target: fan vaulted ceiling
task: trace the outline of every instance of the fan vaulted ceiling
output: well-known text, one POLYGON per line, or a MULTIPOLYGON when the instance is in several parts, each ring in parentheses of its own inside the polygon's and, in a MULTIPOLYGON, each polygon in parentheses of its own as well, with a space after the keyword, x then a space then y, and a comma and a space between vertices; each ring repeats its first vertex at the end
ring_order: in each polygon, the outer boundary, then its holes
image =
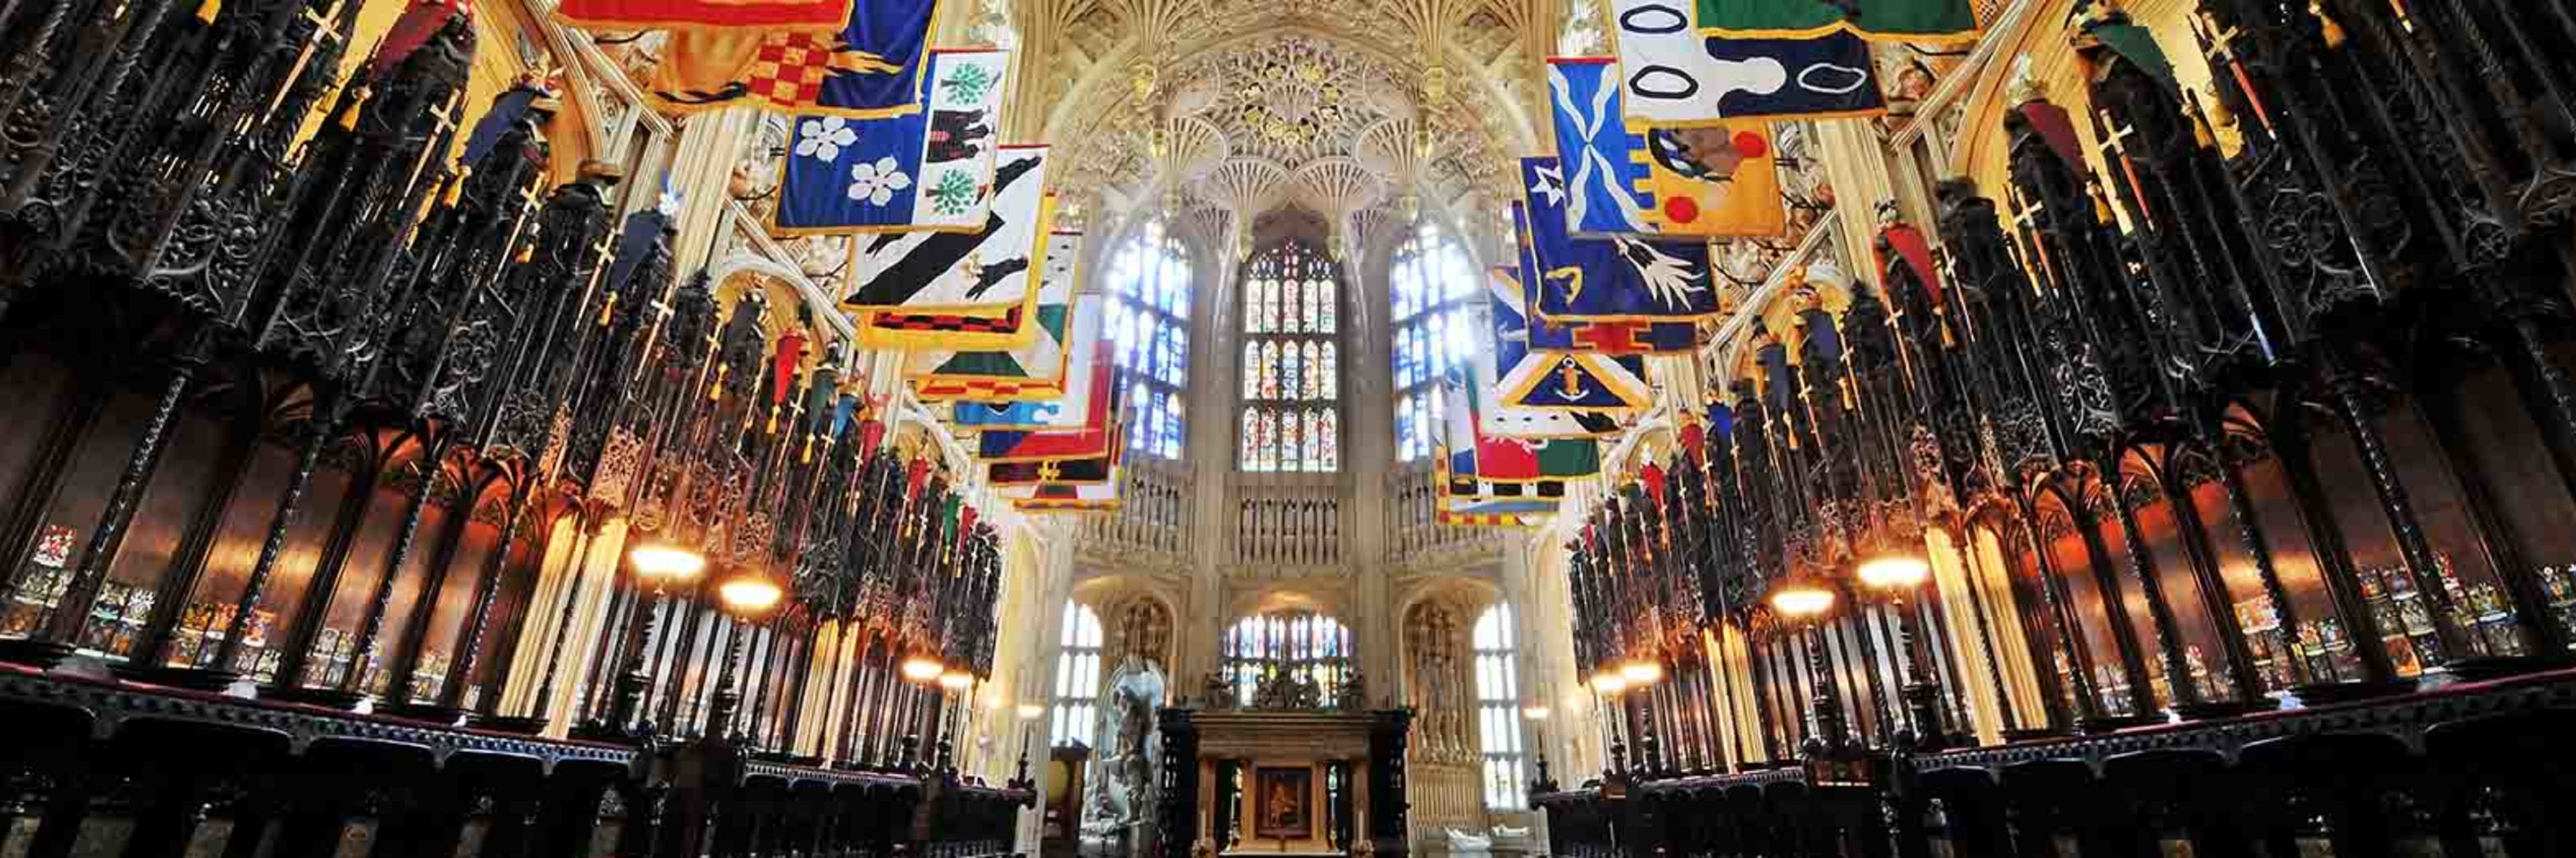
POLYGON ((1472 197, 1508 193, 1508 157, 1530 148, 1535 60, 1555 50, 1569 17, 1590 20, 1589 7, 1570 17, 1563 0, 989 0, 1007 7, 1009 39, 1041 65, 1021 72, 1022 128, 1060 147, 1053 184, 1072 201, 1114 215, 1175 211, 1188 232, 1213 243, 1266 210, 1294 206, 1327 218, 1339 238, 1360 242, 1382 216, 1370 209, 1426 201, 1445 207, 1472 197))

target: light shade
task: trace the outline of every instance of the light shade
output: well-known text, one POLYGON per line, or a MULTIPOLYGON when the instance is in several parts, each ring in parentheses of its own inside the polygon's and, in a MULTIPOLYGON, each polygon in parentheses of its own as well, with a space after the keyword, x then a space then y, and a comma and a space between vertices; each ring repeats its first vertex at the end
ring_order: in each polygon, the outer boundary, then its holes
POLYGON ((1626 688, 1627 683, 1625 678, 1618 670, 1604 670, 1592 677, 1590 683, 1593 689, 1599 694, 1618 694, 1626 688))
POLYGON ((1046 705, 1035 703, 1022 703, 1017 708, 1016 713, 1019 719, 1025 721, 1037 720, 1045 715, 1047 710, 1046 705))
POLYGON ((900 670, 905 679, 917 682, 929 682, 939 679, 945 667, 936 660, 926 656, 912 656, 901 663, 900 670))
POLYGON ((1541 705, 1524 706, 1523 713, 1525 719, 1532 721, 1546 721, 1551 714, 1551 708, 1541 705))
POLYGON ((1930 571, 1928 563, 1920 557, 1903 553, 1888 553, 1863 561, 1857 568, 1857 576, 1864 585, 1877 589, 1888 590, 1911 589, 1920 585, 1927 579, 1930 571))
POLYGON ((764 577, 748 575, 720 583, 718 590, 719 596, 726 607, 737 614, 748 615, 763 613, 776 605, 783 596, 783 590, 778 584, 764 577))
POLYGON ((638 546, 629 552, 629 556, 639 574, 648 581, 662 584, 679 583, 695 579, 705 569, 706 558, 697 552, 671 544, 657 541, 638 546))
POLYGON ((964 690, 973 684, 973 675, 961 670, 948 670, 938 677, 939 684, 944 688, 950 690, 964 690))
POLYGON ((1620 665, 1619 672, 1628 684, 1639 686, 1649 685, 1663 678, 1664 672, 1659 663, 1649 659, 1640 659, 1620 665))
POLYGON ((1832 608, 1836 598, 1833 591, 1812 581, 1794 580, 1785 583, 1771 594, 1769 601, 1773 608, 1785 617, 1794 620, 1805 620, 1821 615, 1832 608))

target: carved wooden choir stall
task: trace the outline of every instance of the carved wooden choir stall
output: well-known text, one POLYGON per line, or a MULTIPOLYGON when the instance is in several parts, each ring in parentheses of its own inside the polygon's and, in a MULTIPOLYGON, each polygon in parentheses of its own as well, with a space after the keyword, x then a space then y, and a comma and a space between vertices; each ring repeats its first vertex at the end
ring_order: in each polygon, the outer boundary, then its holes
POLYGON ((1937 224, 1886 219, 1877 241, 1884 290, 1861 285, 1840 315, 1809 306, 1792 332, 1755 339, 1749 370, 1711 403, 1670 460, 1634 475, 1596 507, 1570 547, 1576 668, 1603 701, 1607 772, 1532 785, 1558 855, 2565 855, 2576 849, 2562 811, 2576 794, 2576 674, 2568 669, 2576 607, 2576 388, 2568 333, 2576 148, 2576 12, 2558 0, 2198 0, 2188 26, 2150 32, 2105 1, 2084 0, 2033 38, 2072 39, 2077 73, 2051 90, 2017 80, 2000 114, 2010 180, 1999 188, 1951 178, 1936 187, 1937 224), (2216 98, 2178 82, 2165 51, 2204 53, 2216 98))
POLYGON ((848 346, 821 343, 799 310, 676 264, 672 219, 620 192, 615 163, 553 164, 545 130, 559 97, 535 80, 500 93, 477 124, 459 128, 478 45, 465 3, 415 2, 344 79, 359 2, 30 0, 0 8, 0 396, 0 575, 0 854, 31 855, 500 855, 1007 854, 1027 782, 994 787, 961 773, 957 737, 970 689, 992 670, 1001 547, 930 460, 899 450, 853 392, 848 346))

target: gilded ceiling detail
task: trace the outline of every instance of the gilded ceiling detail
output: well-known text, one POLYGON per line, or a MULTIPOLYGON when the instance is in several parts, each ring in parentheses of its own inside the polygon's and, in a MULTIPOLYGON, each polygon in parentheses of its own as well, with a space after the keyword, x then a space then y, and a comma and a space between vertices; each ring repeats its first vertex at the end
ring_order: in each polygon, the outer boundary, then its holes
POLYGON ((1055 178, 1060 193, 1116 212, 1214 208, 1250 216, 1282 205, 1303 207, 1336 222, 1337 238, 1358 239, 1360 212, 1379 203, 1408 207, 1426 199, 1455 210, 1460 199, 1500 193, 1510 157, 1532 137, 1525 110, 1528 83, 1510 73, 1530 45, 1552 46, 1566 19, 1552 0, 1020 0, 1067 24, 1035 79, 1048 97, 1046 138, 1060 146, 1055 178), (1438 33, 1436 52, 1419 47, 1426 28, 1438 33), (1546 32, 1542 40, 1523 38, 1521 21, 1546 32))

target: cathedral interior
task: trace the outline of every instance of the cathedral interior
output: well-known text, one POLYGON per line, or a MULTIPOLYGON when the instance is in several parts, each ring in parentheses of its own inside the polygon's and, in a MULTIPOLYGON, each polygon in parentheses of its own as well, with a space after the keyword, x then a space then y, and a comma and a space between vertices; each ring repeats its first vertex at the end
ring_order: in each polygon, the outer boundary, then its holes
POLYGON ((2553 811, 2576 799, 2576 61, 2576 0, 0 0, 0 397, 0 525, 0 856, 1319 858, 2576 856, 2553 811))

